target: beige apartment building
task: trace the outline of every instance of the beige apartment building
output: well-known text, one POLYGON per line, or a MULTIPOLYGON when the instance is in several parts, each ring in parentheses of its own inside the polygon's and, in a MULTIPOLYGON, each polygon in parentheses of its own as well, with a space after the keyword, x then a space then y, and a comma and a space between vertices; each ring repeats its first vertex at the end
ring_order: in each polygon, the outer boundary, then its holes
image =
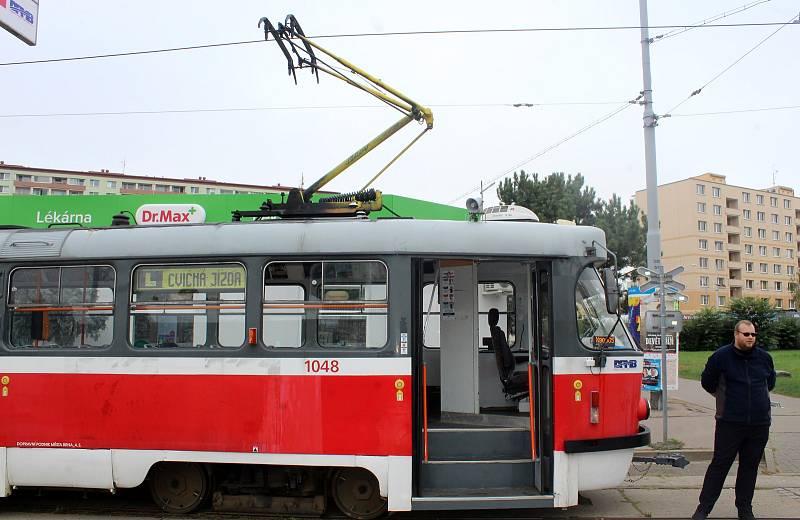
MULTIPOLYGON (((662 245, 662 258, 666 271, 680 265, 686 270, 675 279, 687 285, 684 293, 689 299, 680 307, 687 315, 709 306, 725 307, 732 298, 747 296, 768 300, 778 309, 797 309, 797 303, 792 294, 798 278, 798 251, 800 247, 800 200, 791 188, 779 185, 764 190, 728 185, 724 175, 706 173, 702 175, 659 186, 658 190, 662 245)), ((647 209, 646 189, 635 194, 636 204, 646 213, 647 209)))
POLYGON ((105 170, 85 172, 55 169, 37 168, 7 164, 0 160, 0 195, 95 195, 184 193, 189 194, 245 194, 286 192, 291 187, 252 185, 221 182, 201 177, 194 179, 163 178, 115 173, 105 170))

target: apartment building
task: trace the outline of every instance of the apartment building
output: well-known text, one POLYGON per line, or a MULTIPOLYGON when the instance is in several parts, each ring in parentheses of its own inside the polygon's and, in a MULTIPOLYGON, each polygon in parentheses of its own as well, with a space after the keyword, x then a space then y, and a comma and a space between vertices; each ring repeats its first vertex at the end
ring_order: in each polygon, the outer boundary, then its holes
POLYGON ((279 185, 275 186, 254 185, 220 182, 201 177, 194 179, 163 178, 115 173, 105 170, 87 172, 41 168, 7 164, 0 160, 0 195, 96 195, 185 193, 190 194, 246 194, 287 192, 289 187, 279 185))
MULTIPOLYGON (((662 245, 662 260, 666 271, 680 265, 686 269, 677 279, 686 285, 687 302, 680 307, 687 315, 709 306, 725 307, 732 298, 748 296, 767 300, 779 309, 797 309, 793 291, 798 279, 798 252, 800 248, 800 200, 790 187, 781 186, 759 189, 728 185, 724 175, 707 173, 698 176, 659 186, 658 192, 662 245)), ((635 201, 646 215, 647 209, 646 189, 635 194, 635 201)))

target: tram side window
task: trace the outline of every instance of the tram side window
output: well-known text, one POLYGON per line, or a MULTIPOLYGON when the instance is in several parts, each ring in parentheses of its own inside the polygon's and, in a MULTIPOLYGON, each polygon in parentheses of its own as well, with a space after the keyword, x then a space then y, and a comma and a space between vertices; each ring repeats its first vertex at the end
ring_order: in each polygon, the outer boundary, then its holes
POLYGON ((193 348, 241 347, 245 338, 245 327, 246 271, 242 264, 217 264, 149 265, 138 267, 133 271, 130 307, 129 341, 136 348, 193 348))
POLYGON ((263 314, 263 342, 270 348, 297 348, 307 345, 306 334, 314 336, 317 346, 324 348, 363 349, 377 349, 385 346, 388 336, 388 274, 386 265, 378 261, 318 261, 314 262, 270 262, 265 268, 263 314))
MULTIPOLYGON (((516 332, 515 288, 512 283, 504 281, 481 281, 477 286, 478 314, 479 338, 491 338, 491 333, 488 322, 488 314, 490 309, 495 308, 499 310, 499 319, 498 324, 506 334, 509 347, 514 349, 516 332)), ((436 348, 440 347, 440 316, 438 296, 438 288, 434 289, 434 283, 428 283, 423 288, 423 299, 422 304, 423 320, 425 324, 423 344, 427 347, 436 348), (429 305, 431 316, 427 317, 429 305), (433 299, 431 303, 431 294, 433 290, 433 299)), ((489 346, 481 340, 480 350, 488 350, 489 346)))
POLYGON ((60 266, 54 267, 20 268, 11 272, 8 305, 10 317, 10 339, 12 347, 25 348, 100 348, 110 346, 113 336, 113 311, 115 272, 111 266, 60 266))
POLYGON ((616 315, 607 312, 605 298, 605 293, 597 271, 589 266, 581 274, 577 283, 575 293, 577 326, 578 334, 583 345, 591 349, 610 348, 623 349, 633 349, 634 347, 623 323, 618 320, 616 315))

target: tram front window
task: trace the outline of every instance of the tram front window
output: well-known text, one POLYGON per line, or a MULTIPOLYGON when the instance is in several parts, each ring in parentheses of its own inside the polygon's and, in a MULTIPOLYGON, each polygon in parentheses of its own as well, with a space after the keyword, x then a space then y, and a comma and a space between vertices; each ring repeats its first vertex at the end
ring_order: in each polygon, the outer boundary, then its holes
POLYGON ((633 343, 627 332, 626 327, 615 315, 607 312, 605 300, 605 293, 597 271, 590 267, 584 270, 578 280, 575 293, 576 314, 578 329, 578 334, 583 345, 591 349, 609 348, 624 349, 635 349, 633 343))

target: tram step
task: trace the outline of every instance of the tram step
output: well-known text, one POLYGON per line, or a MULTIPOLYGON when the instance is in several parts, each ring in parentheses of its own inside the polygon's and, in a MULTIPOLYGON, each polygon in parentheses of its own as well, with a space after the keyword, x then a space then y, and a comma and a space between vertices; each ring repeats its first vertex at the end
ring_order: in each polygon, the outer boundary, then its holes
POLYGON ((506 460, 531 459, 530 431, 522 428, 442 428, 428 430, 428 448, 429 460, 440 461, 481 460, 506 460))
POLYGON ((533 485, 534 465, 530 459, 519 460, 469 461, 429 461, 424 463, 422 467, 422 481, 424 490, 498 488, 525 487, 533 485))

